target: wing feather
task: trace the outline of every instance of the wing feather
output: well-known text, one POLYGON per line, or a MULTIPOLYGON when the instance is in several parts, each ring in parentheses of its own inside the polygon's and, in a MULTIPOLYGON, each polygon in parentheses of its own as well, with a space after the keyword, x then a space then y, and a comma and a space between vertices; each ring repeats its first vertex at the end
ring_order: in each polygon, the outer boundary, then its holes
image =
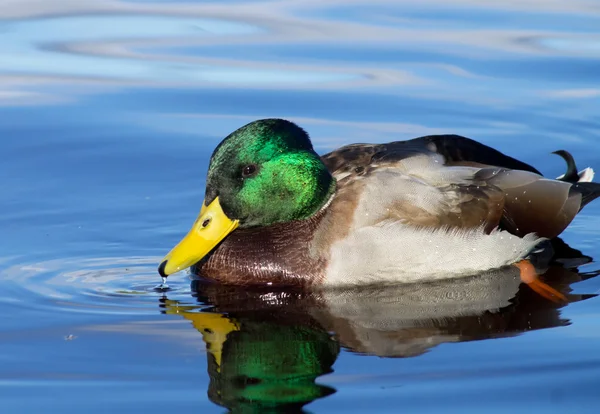
POLYGON ((362 180, 360 199, 368 199, 369 203, 361 202, 356 205, 358 218, 355 222, 355 228, 391 219, 418 226, 465 228, 483 226, 488 233, 497 226, 519 236, 531 233, 550 238, 558 236, 568 225, 586 202, 600 193, 595 186, 593 190, 562 181, 546 179, 533 167, 468 138, 454 135, 434 135, 386 144, 353 144, 323 156, 323 161, 342 187, 353 184, 356 180, 362 180))

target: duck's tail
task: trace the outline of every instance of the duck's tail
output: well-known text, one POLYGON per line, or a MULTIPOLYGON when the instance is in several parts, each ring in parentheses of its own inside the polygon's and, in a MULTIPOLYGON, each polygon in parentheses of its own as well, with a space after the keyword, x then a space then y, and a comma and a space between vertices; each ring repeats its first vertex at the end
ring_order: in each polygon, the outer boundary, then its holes
POLYGON ((563 150, 560 150, 552 152, 562 157, 566 161, 567 165, 567 171, 562 175, 556 178, 557 180, 574 183, 587 183, 592 181, 594 177, 595 173, 593 169, 589 167, 582 170, 578 172, 573 156, 567 151, 563 150))
POLYGON ((594 183, 592 180, 595 174, 593 169, 589 167, 578 172, 573 156, 567 151, 563 150, 559 150, 552 153, 559 155, 567 162, 567 171, 556 179, 558 180, 568 182, 573 184, 569 192, 571 194, 575 193, 581 195, 582 199, 579 211, 585 207, 586 205, 600 196, 600 183, 594 183))
POLYGON ((600 196, 600 183, 590 182, 585 182, 581 181, 573 184, 569 192, 570 194, 575 193, 581 194, 582 199, 579 211, 581 211, 586 205, 600 196))

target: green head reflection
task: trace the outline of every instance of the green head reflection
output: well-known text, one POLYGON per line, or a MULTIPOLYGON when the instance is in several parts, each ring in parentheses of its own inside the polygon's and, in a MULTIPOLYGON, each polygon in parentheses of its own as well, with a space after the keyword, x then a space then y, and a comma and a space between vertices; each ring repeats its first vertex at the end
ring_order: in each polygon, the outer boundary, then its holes
POLYGON ((327 332, 315 324, 289 324, 272 319, 252 318, 227 316, 222 314, 193 312, 184 306, 177 306, 177 302, 166 300, 166 313, 177 313, 189 320, 202 335, 207 348, 209 383, 208 395, 210 400, 235 412, 252 413, 277 412, 293 412, 316 399, 332 394, 336 390, 315 382, 317 377, 332 372, 332 367, 339 353, 339 343, 327 332))
POLYGON ((330 372, 339 351, 339 345, 325 332, 306 327, 276 325, 272 323, 251 322, 242 325, 240 330, 231 332, 223 346, 220 367, 215 358, 209 357, 208 369, 210 377, 209 398, 217 404, 244 412, 263 412, 271 410, 299 408, 316 399, 330 394, 335 391, 328 387, 314 383, 317 377, 330 372))

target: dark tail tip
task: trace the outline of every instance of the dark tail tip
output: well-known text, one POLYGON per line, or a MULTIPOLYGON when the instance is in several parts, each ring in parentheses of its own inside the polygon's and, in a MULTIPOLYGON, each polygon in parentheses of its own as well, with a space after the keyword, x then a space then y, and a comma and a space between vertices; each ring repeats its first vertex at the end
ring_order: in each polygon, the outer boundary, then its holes
POLYGON ((580 182, 572 185, 570 192, 576 191, 578 193, 582 195, 582 200, 580 210, 586 205, 600 196, 600 183, 590 182, 580 182))
POLYGON ((579 177, 576 165, 573 156, 568 152, 564 150, 553 151, 553 154, 556 154, 563 158, 567 164, 567 170, 563 177, 560 180, 562 181, 574 183, 578 182, 579 177))
POLYGON ((559 181, 565 181, 569 183, 576 183, 579 179, 579 175, 577 172, 577 165, 575 165, 575 160, 572 155, 567 151, 563 150, 559 150, 552 153, 561 157, 567 164, 567 171, 564 176, 559 181))

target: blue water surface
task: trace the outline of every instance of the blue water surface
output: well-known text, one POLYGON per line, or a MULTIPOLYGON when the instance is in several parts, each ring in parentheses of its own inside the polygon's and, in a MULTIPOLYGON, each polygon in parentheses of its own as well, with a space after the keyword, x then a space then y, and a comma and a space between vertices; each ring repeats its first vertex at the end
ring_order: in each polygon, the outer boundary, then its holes
MULTIPOLYGON (((75 2, 58 0, 51 2, 9 1, 0 8, 0 178, 4 186, 0 203, 0 279, 4 288, 0 300, 0 399, 2 413, 209 412, 470 412, 597 413, 600 405, 600 284, 595 260, 571 272, 557 270, 553 280, 569 295, 570 305, 551 304, 521 286, 518 293, 478 308, 458 301, 441 313, 434 305, 424 306, 416 317, 408 304, 391 305, 375 293, 372 300, 355 304, 355 315, 339 304, 340 297, 303 297, 287 292, 247 292, 195 285, 185 273, 170 278, 170 291, 156 291, 158 262, 188 229, 200 208, 210 153, 223 137, 248 122, 262 117, 283 117, 297 122, 310 133, 316 149, 323 153, 347 143, 391 141, 444 132, 469 136, 535 166, 552 178, 564 173, 564 162, 550 152, 567 148, 581 167, 600 168, 600 9, 590 1, 477 2, 468 0, 386 1, 179 1, 157 0, 75 2)), ((584 209, 561 237, 572 247, 593 258, 600 256, 600 202, 584 209)), ((387 293, 389 297, 411 297, 404 292, 387 293)))

